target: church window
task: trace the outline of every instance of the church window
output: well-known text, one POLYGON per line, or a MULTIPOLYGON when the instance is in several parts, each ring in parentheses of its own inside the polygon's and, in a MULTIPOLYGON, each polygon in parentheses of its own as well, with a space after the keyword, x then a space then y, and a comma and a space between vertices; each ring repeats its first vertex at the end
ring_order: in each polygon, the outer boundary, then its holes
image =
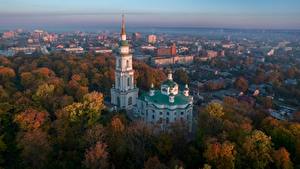
POLYGON ((132 105, 132 97, 129 97, 128 101, 128 105, 132 105))
POLYGON ((166 118, 166 122, 168 125, 169 121, 169 118, 166 118))
POLYGON ((120 69, 121 67, 121 59, 119 59, 119 63, 118 64, 120 69))
POLYGON ((127 60, 126 63, 126 67, 129 68, 129 60, 127 60))
POLYGON ((118 77, 117 82, 118 87, 120 87, 120 77, 118 77))
POLYGON ((128 77, 127 82, 128 88, 130 85, 130 77, 128 77))
POLYGON ((117 105, 120 106, 120 99, 121 98, 117 97, 117 105))

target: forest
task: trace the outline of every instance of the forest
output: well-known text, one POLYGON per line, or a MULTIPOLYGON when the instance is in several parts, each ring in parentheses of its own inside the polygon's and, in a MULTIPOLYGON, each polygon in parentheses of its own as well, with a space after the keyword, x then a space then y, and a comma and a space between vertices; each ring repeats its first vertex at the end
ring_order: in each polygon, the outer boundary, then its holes
MULTIPOLYGON (((167 132, 157 132, 152 128, 141 121, 131 121, 124 111, 116 112, 109 112, 104 103, 109 101, 109 93, 114 80, 114 71, 115 65, 113 56, 89 55, 82 57, 59 54, 52 54, 48 56, 30 57, 21 55, 13 57, 0 57, 0 169, 7 169, 105 169, 234 169, 285 169, 300 168, 300 126, 299 121, 281 121, 271 118, 264 107, 254 106, 232 97, 226 97, 222 103, 212 103, 205 106, 195 107, 195 132, 188 134, 184 125, 174 124, 167 132)), ((135 60, 134 64, 136 85, 142 90, 148 90, 152 82, 157 88, 166 77, 164 71, 152 68, 140 61, 135 60)), ((174 78, 180 80, 183 75, 179 71, 174 78)))

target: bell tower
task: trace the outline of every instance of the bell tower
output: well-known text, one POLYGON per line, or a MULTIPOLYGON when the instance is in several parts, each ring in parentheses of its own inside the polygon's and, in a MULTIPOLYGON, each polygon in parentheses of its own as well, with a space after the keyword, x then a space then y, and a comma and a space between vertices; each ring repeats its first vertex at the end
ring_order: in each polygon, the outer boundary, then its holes
POLYGON ((138 95, 138 87, 137 89, 134 83, 134 71, 132 65, 132 55, 130 52, 130 50, 126 35, 125 24, 125 17, 126 16, 122 15, 122 22, 120 38, 120 44, 119 53, 116 57, 115 78, 115 83, 111 90, 111 103, 116 106, 119 108, 117 109, 122 109, 131 110, 136 103, 138 95))

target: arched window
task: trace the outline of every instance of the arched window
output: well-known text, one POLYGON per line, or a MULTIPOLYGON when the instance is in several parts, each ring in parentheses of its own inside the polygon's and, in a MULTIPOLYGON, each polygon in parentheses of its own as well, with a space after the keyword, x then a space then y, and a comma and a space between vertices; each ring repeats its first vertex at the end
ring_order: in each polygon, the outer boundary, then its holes
POLYGON ((132 97, 129 97, 128 100, 128 105, 132 105, 132 97))
POLYGON ((117 60, 119 61, 118 66, 119 64, 119 68, 121 68, 121 59, 117 60))
POLYGON ((129 60, 127 60, 126 63, 126 67, 129 68, 129 60))
POLYGON ((131 83, 130 82, 131 80, 129 76, 127 79, 127 84, 129 88, 130 86, 131 83))
POLYGON ((119 78, 118 76, 117 81, 118 88, 120 88, 120 80, 121 82, 120 77, 119 78))
POLYGON ((117 97, 117 104, 120 108, 120 97, 117 97))

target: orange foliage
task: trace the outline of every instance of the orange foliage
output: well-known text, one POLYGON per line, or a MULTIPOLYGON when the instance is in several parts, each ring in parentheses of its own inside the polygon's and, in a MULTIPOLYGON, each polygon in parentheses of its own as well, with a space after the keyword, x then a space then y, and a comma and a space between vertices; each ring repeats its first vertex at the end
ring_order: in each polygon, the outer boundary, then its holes
POLYGON ((8 67, 0 67, 0 78, 4 78, 4 81, 6 79, 10 79, 15 77, 16 75, 14 70, 8 67))
POLYGON ((71 79, 75 81, 80 81, 81 80, 81 76, 79 74, 76 74, 72 75, 71 79))
POLYGON ((280 149, 274 152, 274 161, 278 169, 292 169, 293 167, 293 165, 290 159, 290 155, 288 151, 283 147, 280 148, 280 149))
POLYGON ((17 122, 23 130, 35 130, 41 128, 44 123, 48 120, 48 113, 46 112, 40 112, 36 110, 32 109, 28 109, 24 111, 15 116, 15 122, 17 122))
POLYGON ((116 132, 123 132, 125 128, 125 127, 122 121, 119 117, 115 116, 115 118, 114 116, 111 122, 111 125, 112 129, 116 132))
POLYGON ((34 73, 41 77, 48 78, 54 76, 55 74, 51 69, 44 67, 40 68, 39 68, 33 71, 34 73))
POLYGON ((85 159, 84 164, 87 168, 92 169, 98 169, 107 168, 107 162, 108 154, 106 150, 107 146, 107 145, 103 143, 97 142, 95 146, 90 148, 90 149, 86 151, 85 155, 85 159))

